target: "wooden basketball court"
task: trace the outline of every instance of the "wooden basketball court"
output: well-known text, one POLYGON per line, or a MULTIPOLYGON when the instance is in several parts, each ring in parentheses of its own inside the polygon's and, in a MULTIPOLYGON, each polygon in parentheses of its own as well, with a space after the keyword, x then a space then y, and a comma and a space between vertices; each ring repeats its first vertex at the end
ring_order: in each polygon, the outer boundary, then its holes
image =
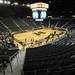
POLYGON ((41 29, 29 31, 28 32, 15 34, 14 37, 16 39, 15 42, 16 44, 17 42, 19 45, 20 48, 22 46, 20 45, 19 42, 23 42, 21 43, 29 45, 26 47, 34 47, 41 46, 54 41, 58 39, 58 36, 54 35, 55 36, 47 41, 49 42, 46 42, 46 37, 48 37, 48 35, 53 34, 55 31, 57 35, 58 34, 59 34, 63 32, 64 33, 60 35, 59 38, 63 37, 65 33, 65 31, 61 30, 48 28, 43 28, 45 29, 41 29), (41 45, 39 45, 39 43, 41 40, 41 45), (31 45, 31 44, 33 41, 34 43, 31 45), (17 40, 17 41, 16 42, 16 40, 17 40))

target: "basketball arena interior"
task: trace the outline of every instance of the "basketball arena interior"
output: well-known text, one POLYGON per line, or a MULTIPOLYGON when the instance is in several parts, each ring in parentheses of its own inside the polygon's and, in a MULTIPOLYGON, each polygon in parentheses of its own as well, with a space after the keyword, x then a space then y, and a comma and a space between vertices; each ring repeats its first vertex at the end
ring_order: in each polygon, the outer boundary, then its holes
POLYGON ((75 74, 75 1, 73 0, 0 0, 0 75, 75 75, 74 72, 75 74))

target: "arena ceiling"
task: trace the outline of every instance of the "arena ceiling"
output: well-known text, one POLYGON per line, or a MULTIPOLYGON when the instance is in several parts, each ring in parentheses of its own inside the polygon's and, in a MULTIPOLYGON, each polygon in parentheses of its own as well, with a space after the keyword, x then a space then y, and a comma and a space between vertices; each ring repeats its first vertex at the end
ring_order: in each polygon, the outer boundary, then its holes
POLYGON ((0 4, 0 16, 26 16, 31 15, 31 9, 29 9, 29 8, 25 6, 20 6, 23 4, 31 4, 37 2, 44 2, 49 4, 48 15, 53 16, 67 16, 72 17, 70 16, 75 15, 75 0, 10 0, 11 4, 9 5, 4 4, 0 4), (18 2, 20 4, 16 6, 13 6, 11 5, 15 2, 18 2))

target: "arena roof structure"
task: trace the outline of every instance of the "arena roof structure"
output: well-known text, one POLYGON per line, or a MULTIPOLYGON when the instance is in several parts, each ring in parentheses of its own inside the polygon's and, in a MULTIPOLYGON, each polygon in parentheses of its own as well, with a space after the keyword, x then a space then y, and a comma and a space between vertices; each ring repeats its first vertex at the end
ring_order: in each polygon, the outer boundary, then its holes
POLYGON ((33 3, 40 2, 48 3, 49 4, 48 15, 51 16, 67 16, 72 17, 72 15, 75 15, 75 1, 74 0, 3 0, 4 1, 2 4, 2 0, 1 0, 0 1, 0 16, 29 16, 30 15, 31 17, 31 9, 27 7, 29 6, 29 5, 33 3), (6 1, 7 1, 9 2, 7 3, 6 1))

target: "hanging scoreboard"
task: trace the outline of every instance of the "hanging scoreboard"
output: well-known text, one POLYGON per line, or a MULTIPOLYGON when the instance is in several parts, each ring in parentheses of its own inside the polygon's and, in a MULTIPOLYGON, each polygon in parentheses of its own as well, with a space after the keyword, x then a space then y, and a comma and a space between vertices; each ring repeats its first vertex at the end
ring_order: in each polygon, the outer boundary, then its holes
POLYGON ((32 18, 36 21, 44 21, 42 20, 46 19, 47 15, 47 10, 49 7, 49 5, 45 3, 40 2, 38 3, 31 4, 32 14, 32 18))

